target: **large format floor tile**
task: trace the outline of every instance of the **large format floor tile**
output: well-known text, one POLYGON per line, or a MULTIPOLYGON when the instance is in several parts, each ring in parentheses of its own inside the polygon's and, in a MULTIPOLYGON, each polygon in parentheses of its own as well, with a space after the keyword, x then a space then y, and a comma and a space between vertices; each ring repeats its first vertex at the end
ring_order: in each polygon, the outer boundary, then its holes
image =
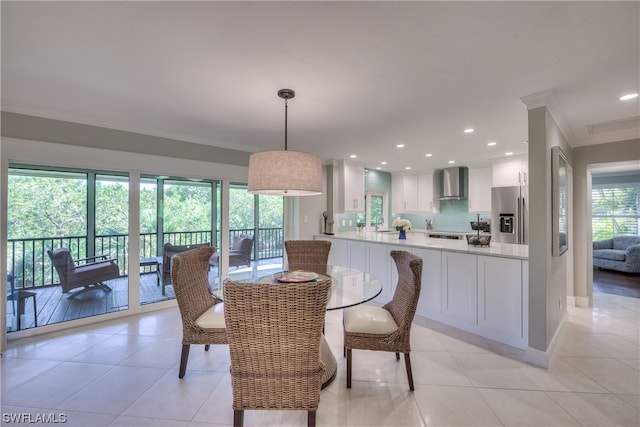
MULTIPOLYGON (((637 299, 597 294, 594 299, 598 305, 594 309, 570 308, 558 338, 556 354, 547 370, 526 364, 523 351, 417 316, 412 328, 412 365, 416 391, 409 391, 403 357, 398 362, 393 353, 354 350, 353 380, 352 389, 346 389, 346 362, 342 352, 342 311, 328 311, 325 322, 325 336, 338 361, 335 381, 322 390, 317 416, 318 426, 635 426, 640 425, 640 305, 637 299)), ((185 378, 178 380, 182 327, 177 308, 172 308, 12 342, 0 361, 2 390, 2 413, 27 417, 65 415, 66 425, 89 427, 136 426, 196 427, 232 425, 233 417, 228 345, 213 345, 206 353, 203 345, 192 345, 185 378)), ((245 411, 245 426, 297 426, 307 424, 305 411, 245 411)))

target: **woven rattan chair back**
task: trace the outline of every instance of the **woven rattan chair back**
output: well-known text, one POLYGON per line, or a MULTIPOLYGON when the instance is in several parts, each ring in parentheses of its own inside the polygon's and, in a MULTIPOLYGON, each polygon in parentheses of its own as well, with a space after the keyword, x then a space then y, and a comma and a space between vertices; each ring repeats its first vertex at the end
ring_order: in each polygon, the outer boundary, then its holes
POLYGON ((220 303, 211 293, 208 276, 210 256, 215 252, 215 248, 207 246, 179 253, 171 258, 171 271, 172 281, 183 325, 182 353, 179 374, 179 378, 183 378, 186 370, 190 344, 205 344, 205 350, 209 349, 209 344, 226 344, 226 333, 224 328, 203 328, 196 323, 200 317, 220 303))
POLYGON ((351 349, 359 349, 395 352, 398 360, 400 353, 404 353, 405 362, 410 390, 414 390, 409 353, 411 349, 410 342, 410 336, 411 326, 414 318, 421 289, 421 280, 423 263, 422 259, 408 252, 394 250, 389 253, 395 262, 398 273, 398 280, 393 299, 382 307, 392 315, 398 327, 395 331, 387 334, 378 334, 351 332, 344 331, 344 345, 347 358, 347 387, 351 388, 351 368, 352 362, 351 349))
POLYGON ((320 240, 288 240, 284 242, 287 255, 288 269, 290 271, 300 270, 311 271, 322 274, 326 274, 329 255, 331 247, 331 242, 320 240))
POLYGON ((308 425, 315 425, 315 413, 319 405, 321 382, 324 366, 320 359, 320 345, 328 295, 331 284, 330 279, 300 284, 249 284, 236 282, 226 279, 223 286, 225 305, 225 321, 231 360, 231 374, 233 394, 234 426, 242 425, 244 410, 308 410, 308 425))

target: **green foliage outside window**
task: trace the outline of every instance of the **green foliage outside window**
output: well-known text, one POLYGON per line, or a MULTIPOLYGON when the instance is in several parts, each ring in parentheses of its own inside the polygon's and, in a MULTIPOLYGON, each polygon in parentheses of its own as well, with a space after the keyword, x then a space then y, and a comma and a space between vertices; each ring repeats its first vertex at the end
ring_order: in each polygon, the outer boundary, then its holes
POLYGON ((615 188, 594 188, 592 191, 592 237, 594 241, 607 239, 621 235, 639 235, 639 227, 640 217, 638 213, 639 196, 640 192, 637 186, 623 186, 615 188))

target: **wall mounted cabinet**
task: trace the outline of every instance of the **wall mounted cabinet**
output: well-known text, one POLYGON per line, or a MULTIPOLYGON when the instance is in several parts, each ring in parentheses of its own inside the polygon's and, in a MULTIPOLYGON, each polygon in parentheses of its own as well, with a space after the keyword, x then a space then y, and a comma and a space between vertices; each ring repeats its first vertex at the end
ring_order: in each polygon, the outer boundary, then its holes
POLYGON ((504 162, 494 164, 492 170, 492 187, 518 186, 528 186, 528 159, 526 158, 519 158, 504 162))
POLYGON ((336 202, 336 212, 364 212, 365 208, 365 204, 364 199, 365 195, 364 174, 364 167, 355 163, 341 160, 334 163, 334 167, 337 172, 337 192, 338 196, 336 202))
POLYGON ((409 212, 437 212, 438 208, 438 204, 435 198, 436 192, 434 189, 434 172, 428 172, 417 175, 412 175, 392 174, 392 210, 394 213, 409 212))
POLYGON ((470 168, 468 171, 469 175, 469 199, 469 212, 491 212, 491 198, 492 176, 492 167, 486 167, 484 168, 470 168))

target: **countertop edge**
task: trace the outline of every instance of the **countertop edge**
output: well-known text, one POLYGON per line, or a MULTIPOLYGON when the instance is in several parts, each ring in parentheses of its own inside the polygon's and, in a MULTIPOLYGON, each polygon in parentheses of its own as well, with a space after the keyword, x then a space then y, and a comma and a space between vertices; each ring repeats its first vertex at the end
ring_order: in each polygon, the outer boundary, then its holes
POLYGON ((315 234, 313 238, 325 238, 329 239, 333 238, 370 243, 387 244, 412 247, 423 249, 441 250, 478 255, 524 260, 528 260, 528 245, 521 245, 505 243, 491 243, 489 247, 477 247, 468 245, 465 240, 459 240, 441 239, 425 237, 423 233, 407 233, 407 240, 400 240, 395 233, 366 232, 347 232, 331 235, 319 234, 315 234))

